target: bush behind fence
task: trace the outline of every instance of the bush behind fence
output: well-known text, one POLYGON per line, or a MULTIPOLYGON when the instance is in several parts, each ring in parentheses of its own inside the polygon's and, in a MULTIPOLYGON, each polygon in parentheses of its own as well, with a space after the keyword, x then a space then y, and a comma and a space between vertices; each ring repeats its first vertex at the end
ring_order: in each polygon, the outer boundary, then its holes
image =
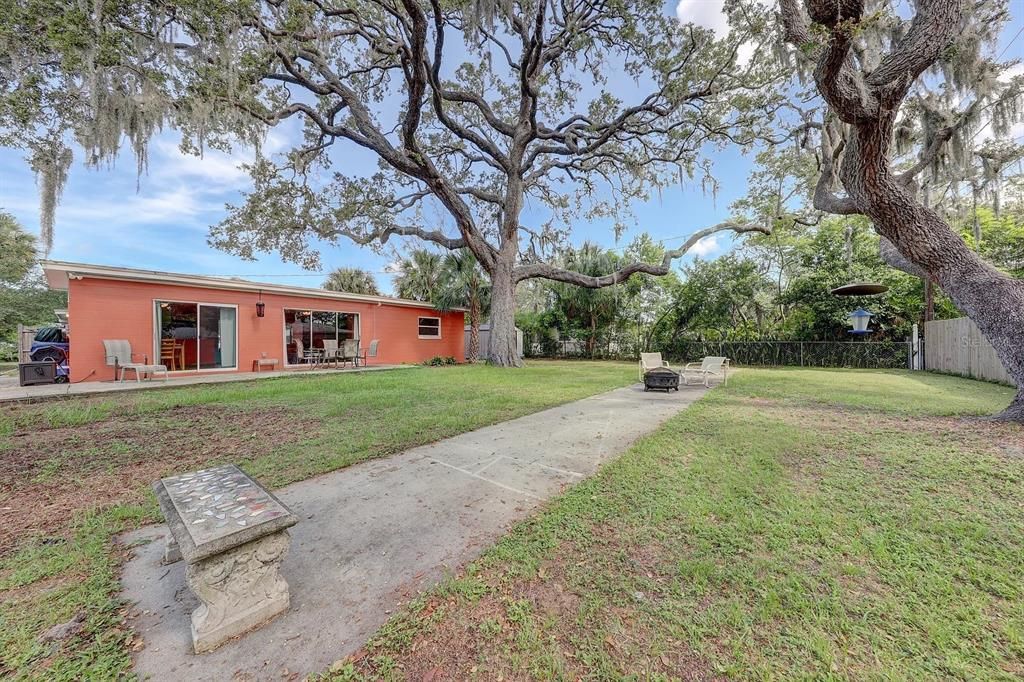
MULTIPOLYGON (((869 341, 829 342, 774 340, 752 341, 710 341, 680 340, 666 346, 651 348, 673 364, 697 361, 706 356, 728 356, 732 365, 763 366, 793 366, 892 369, 907 369, 910 365, 910 343, 906 341, 869 341)), ((639 350, 636 343, 618 343, 606 340, 598 343, 590 351, 584 342, 572 339, 548 340, 544 344, 532 343, 530 338, 526 338, 524 346, 528 357, 577 358, 636 360, 639 350)))

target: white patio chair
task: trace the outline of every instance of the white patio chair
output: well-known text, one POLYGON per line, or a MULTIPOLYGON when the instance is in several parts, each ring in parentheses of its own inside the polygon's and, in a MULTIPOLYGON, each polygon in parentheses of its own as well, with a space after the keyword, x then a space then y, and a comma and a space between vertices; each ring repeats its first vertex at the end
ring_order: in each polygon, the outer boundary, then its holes
POLYGON ((702 359, 701 363, 688 363, 683 369, 682 373, 685 386, 689 384, 689 378, 692 376, 701 380, 705 386, 710 388, 709 380, 713 376, 721 377, 723 380, 723 384, 727 384, 727 379, 729 364, 728 358, 724 357, 709 356, 702 359))
POLYGON ((118 381, 123 382, 125 377, 125 372, 129 370, 133 371, 137 382, 141 382, 141 374, 146 373, 151 375, 159 372, 163 372, 165 382, 168 377, 168 371, 166 366, 161 364, 149 364, 148 356, 142 355, 143 363, 133 361, 138 357, 131 352, 130 342, 126 340, 103 340, 105 351, 105 365, 114 367, 115 377, 118 381))
POLYGON ((663 367, 670 368, 670 364, 663 360, 660 352, 646 353, 640 353, 639 366, 639 378, 642 380, 645 373, 651 369, 663 367))

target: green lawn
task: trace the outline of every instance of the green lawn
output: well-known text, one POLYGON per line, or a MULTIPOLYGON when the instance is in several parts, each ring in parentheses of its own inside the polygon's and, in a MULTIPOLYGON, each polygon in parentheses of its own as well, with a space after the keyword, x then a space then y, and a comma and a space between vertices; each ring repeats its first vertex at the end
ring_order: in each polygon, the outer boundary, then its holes
POLYGON ((238 462, 268 486, 274 487, 624 385, 635 379, 635 366, 625 363, 531 362, 528 369, 513 371, 477 366, 408 369, 360 374, 308 376, 109 395, 0 407, 0 678, 109 679, 128 669, 134 641, 116 597, 120 555, 111 538, 120 531, 159 519, 149 483, 159 477, 224 461, 238 462), (54 625, 71 620, 77 613, 85 617, 80 633, 58 643, 41 643, 37 635, 54 625))
POLYGON ((1020 679, 1024 674, 1024 428, 977 419, 1002 409, 1013 396, 1007 387, 924 373, 793 370, 744 370, 589 479, 568 491, 513 531, 468 570, 421 597, 379 631, 368 647, 326 674, 337 679, 451 679, 656 680, 734 677, 744 679, 1020 679))

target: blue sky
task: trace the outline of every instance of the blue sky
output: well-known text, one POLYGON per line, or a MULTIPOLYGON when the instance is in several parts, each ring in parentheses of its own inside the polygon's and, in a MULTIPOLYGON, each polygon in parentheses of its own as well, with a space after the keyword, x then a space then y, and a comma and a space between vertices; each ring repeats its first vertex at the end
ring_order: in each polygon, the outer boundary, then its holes
MULTIPOLYGON (((121 157, 112 168, 87 169, 77 160, 70 173, 65 193, 57 212, 55 241, 50 257, 55 259, 191 273, 230 276, 304 286, 319 286, 323 275, 309 273, 273 254, 264 254, 255 263, 212 249, 205 243, 209 226, 220 222, 226 214, 225 203, 237 203, 250 182, 236 165, 252 157, 242 149, 229 156, 212 150, 200 158, 180 154, 176 135, 170 130, 154 140, 150 151, 148 172, 139 179, 131 154, 121 157)), ((711 151, 721 188, 716 197, 703 192, 698 182, 672 187, 650 202, 634 207, 639 222, 617 242, 607 224, 581 225, 574 234, 575 243, 587 239, 609 246, 622 246, 643 230, 660 239, 686 235, 727 217, 729 204, 743 194, 752 159, 731 148, 711 151)), ((0 148, 0 209, 12 213, 29 231, 38 232, 38 202, 35 179, 20 152, 0 148)), ((392 253, 380 255, 345 240, 336 246, 327 245, 320 251, 324 271, 339 266, 356 266, 374 272, 382 292, 391 291, 391 277, 385 270, 394 257, 392 253)), ((666 12, 674 12, 696 23, 722 30, 721 0, 686 0, 666 4, 666 12)), ((1024 25, 1024 0, 1012 2, 1014 16, 1002 38, 1000 49, 1008 47, 1002 59, 1024 58, 1024 35, 1009 43, 1024 25)), ((698 245, 692 254, 712 257, 731 248, 731 238, 721 234, 698 245)), ((375 162, 369 153, 348 146, 343 160, 347 168, 373 170, 375 162)), ((285 149, 295 130, 275 129, 268 138, 267 151, 285 149)), ((669 246, 679 245, 680 238, 666 241, 669 246)))

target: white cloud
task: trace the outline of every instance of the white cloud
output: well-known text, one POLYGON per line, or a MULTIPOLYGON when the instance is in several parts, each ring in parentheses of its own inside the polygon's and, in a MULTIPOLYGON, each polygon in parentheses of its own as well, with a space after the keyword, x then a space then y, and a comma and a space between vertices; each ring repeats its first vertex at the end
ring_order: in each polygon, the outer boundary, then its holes
MULTIPOLYGON (((691 23, 714 31, 718 40, 727 36, 730 31, 724 0, 678 0, 676 7, 676 16, 681 23, 691 23)), ((754 55, 756 45, 750 42, 746 42, 737 49, 737 62, 741 65, 746 65, 754 55)), ((768 6, 772 0, 757 0, 759 5, 768 6)))
POLYGON ((718 234, 713 234, 699 241, 690 249, 689 254, 698 257, 705 257, 720 250, 721 246, 718 234))
MULTIPOLYGON (((180 149, 177 141, 163 136, 152 143, 153 158, 150 163, 151 173, 148 179, 186 183, 205 193, 239 190, 249 187, 249 175, 241 168, 242 164, 251 163, 255 158, 255 149, 246 145, 239 145, 227 153, 213 149, 206 149, 201 156, 183 153, 180 149)), ((262 148, 263 155, 271 155, 282 151, 288 144, 286 135, 272 130, 268 134, 262 148)))
POLYGON ((1018 62, 1004 71, 998 78, 1003 81, 1008 81, 1017 76, 1024 75, 1024 62, 1018 62))
POLYGON ((714 30, 719 38, 728 33, 728 24, 727 17, 724 11, 724 0, 679 0, 676 6, 676 17, 683 23, 690 23, 714 30))

